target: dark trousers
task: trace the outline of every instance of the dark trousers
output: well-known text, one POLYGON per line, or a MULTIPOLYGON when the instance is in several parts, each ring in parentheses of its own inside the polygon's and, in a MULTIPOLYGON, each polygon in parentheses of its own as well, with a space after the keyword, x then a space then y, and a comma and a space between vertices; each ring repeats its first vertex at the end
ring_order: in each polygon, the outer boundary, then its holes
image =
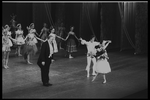
POLYGON ((51 61, 51 58, 48 58, 46 61, 44 67, 42 64, 40 68, 41 70, 41 77, 43 84, 50 82, 49 81, 49 73, 51 61))

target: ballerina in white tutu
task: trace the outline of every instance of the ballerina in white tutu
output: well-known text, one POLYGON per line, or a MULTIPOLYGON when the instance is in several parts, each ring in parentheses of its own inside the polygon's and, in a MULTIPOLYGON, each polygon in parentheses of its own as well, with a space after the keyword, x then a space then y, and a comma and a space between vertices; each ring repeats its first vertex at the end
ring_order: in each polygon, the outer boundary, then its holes
POLYGON ((21 24, 17 24, 18 31, 17 29, 16 33, 16 37, 15 37, 17 41, 16 44, 17 45, 16 52, 18 55, 18 56, 22 56, 21 53, 21 47, 24 43, 25 44, 24 38, 23 31, 21 28, 21 24))
POLYGON ((2 60, 3 64, 3 66, 5 69, 10 68, 8 66, 9 54, 11 50, 10 46, 11 48, 13 45, 11 39, 10 41, 11 32, 9 31, 10 29, 11 28, 7 25, 6 24, 2 31, 3 36, 2 37, 2 55, 3 53, 2 58, 3 62, 2 60))
MULTIPOLYGON (((56 41, 56 37, 60 39, 65 41, 65 39, 64 39, 59 36, 55 34, 55 29, 52 25, 49 30, 50 30, 49 35, 50 37, 51 35, 53 39, 52 40, 53 47, 54 49, 54 53, 57 53, 58 51, 57 42, 56 41)), ((52 61, 54 61, 54 55, 52 55, 52 61)))
POLYGON ((94 77, 92 81, 94 81, 96 78, 98 74, 99 73, 103 74, 103 79, 104 79, 103 83, 106 83, 106 78, 105 74, 109 73, 110 71, 111 73, 111 70, 109 62, 106 60, 109 59, 106 49, 106 47, 107 47, 110 42, 111 44, 111 41, 106 41, 104 40, 100 48, 95 48, 98 50, 96 51, 100 53, 97 53, 97 60, 96 64, 95 69, 97 73, 95 77, 94 77))

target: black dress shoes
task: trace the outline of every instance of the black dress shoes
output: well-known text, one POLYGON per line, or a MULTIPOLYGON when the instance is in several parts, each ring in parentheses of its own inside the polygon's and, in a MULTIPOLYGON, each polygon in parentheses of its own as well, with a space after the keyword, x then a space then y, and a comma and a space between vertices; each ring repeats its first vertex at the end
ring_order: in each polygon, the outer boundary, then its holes
POLYGON ((43 83, 43 86, 48 86, 46 87, 51 86, 53 85, 49 83, 43 83))

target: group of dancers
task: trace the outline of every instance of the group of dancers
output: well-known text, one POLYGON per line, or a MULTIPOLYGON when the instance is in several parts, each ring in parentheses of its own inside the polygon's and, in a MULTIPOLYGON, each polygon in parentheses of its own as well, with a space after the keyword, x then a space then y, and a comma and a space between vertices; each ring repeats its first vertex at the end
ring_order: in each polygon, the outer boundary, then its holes
POLYGON ((75 41, 73 37, 76 37, 74 38, 78 39, 74 32, 73 33, 74 28, 73 25, 70 29, 70 33, 69 31, 67 38, 66 36, 66 39, 62 38, 62 37, 55 34, 55 29, 52 25, 49 30, 47 27, 47 25, 45 22, 43 28, 42 27, 41 31, 39 35, 34 27, 34 23, 32 23, 28 26, 27 27, 28 33, 25 37, 24 34, 24 30, 23 32, 21 24, 17 24, 17 30, 15 32, 15 38, 12 38, 12 32, 10 31, 11 27, 8 25, 4 25, 6 26, 2 27, 2 44, 3 62, 3 67, 7 69, 8 67, 9 69, 8 64, 9 54, 13 45, 13 44, 17 46, 15 55, 16 53, 18 56, 22 56, 23 53, 24 60, 29 64, 33 64, 30 61, 30 55, 33 54, 35 55, 36 54, 38 50, 37 46, 38 40, 41 41, 41 46, 43 42, 47 41, 49 35, 51 35, 54 39, 53 38, 53 43, 54 53, 57 53, 58 51, 58 47, 57 45, 56 38, 58 38, 64 41, 66 41, 66 51, 68 52, 69 56, 69 58, 74 58, 70 55, 74 52, 77 52, 77 48, 75 41), (22 52, 22 55, 21 53, 21 47, 23 47, 22 52))
POLYGON ((2 27, 2 41, 3 63, 2 63, 4 68, 9 68, 8 65, 9 54, 13 45, 13 44, 17 45, 16 52, 18 55, 18 56, 22 56, 21 53, 21 46, 23 46, 23 53, 22 53, 25 60, 28 64, 32 64, 30 61, 30 55, 33 54, 35 55, 38 50, 36 45, 38 42, 37 40, 41 41, 41 47, 44 42, 48 41, 49 37, 50 37, 54 38, 52 40, 53 53, 51 53, 52 61, 53 59, 53 54, 58 52, 57 41, 56 43, 56 38, 58 38, 64 41, 66 41, 66 50, 70 59, 73 58, 72 55, 73 52, 77 52, 77 45, 75 39, 83 45, 86 45, 87 49, 87 67, 86 65, 87 77, 91 76, 90 75, 90 68, 91 60, 93 63, 93 70, 92 75, 94 75, 95 76, 92 81, 94 81, 99 72, 103 74, 104 82, 102 83, 106 83, 106 78, 105 74, 111 72, 111 69, 108 61, 106 60, 110 58, 108 57, 106 49, 109 43, 111 43, 111 41, 105 40, 104 39, 102 43, 95 41, 95 36, 92 37, 90 41, 83 40, 82 38, 78 38, 75 34, 74 30, 74 26, 70 27, 70 31, 69 31, 67 36, 65 39, 55 34, 55 29, 52 25, 49 30, 47 27, 47 24, 45 23, 39 35, 34 27, 34 23, 31 23, 28 27, 27 25, 28 34, 25 36, 24 36, 21 24, 17 24, 16 37, 14 38, 11 37, 11 33, 9 25, 4 25, 6 26, 2 27))
POLYGON ((111 41, 109 40, 103 40, 102 43, 98 42, 95 41, 95 38, 97 37, 93 36, 92 37, 90 41, 82 40, 84 39, 80 38, 81 42, 81 44, 86 45, 87 49, 87 65, 85 70, 87 71, 87 77, 91 76, 90 75, 90 69, 91 61, 93 62, 93 66, 92 75, 94 75, 94 77, 92 81, 94 81, 99 73, 102 73, 103 75, 103 79, 104 79, 103 83, 106 83, 106 78, 105 74, 109 73, 110 71, 111 73, 110 63, 109 65, 108 59, 109 59, 106 49, 110 42, 111 44, 111 41))

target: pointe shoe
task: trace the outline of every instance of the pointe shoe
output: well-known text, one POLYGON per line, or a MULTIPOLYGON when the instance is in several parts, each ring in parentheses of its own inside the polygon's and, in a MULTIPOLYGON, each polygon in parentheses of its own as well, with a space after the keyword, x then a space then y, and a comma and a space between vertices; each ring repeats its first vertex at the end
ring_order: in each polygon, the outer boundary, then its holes
POLYGON ((104 80, 103 83, 104 85, 106 82, 106 80, 104 80))
POLYGON ((70 59, 74 57, 70 56, 69 56, 70 59))
POLYGON ((20 53, 18 56, 22 56, 20 53))
POLYGON ((28 61, 27 63, 29 64, 33 64, 32 63, 28 61))
POLYGON ((56 60, 53 59, 50 61, 54 62, 56 60))
POLYGON ((6 65, 2 66, 6 69, 10 68, 6 65))
POLYGON ((87 72, 87 67, 85 69, 87 72))
POLYGON ((89 77, 89 74, 87 74, 87 77, 89 77))
POLYGON ((96 75, 96 73, 92 73, 92 75, 96 75))

